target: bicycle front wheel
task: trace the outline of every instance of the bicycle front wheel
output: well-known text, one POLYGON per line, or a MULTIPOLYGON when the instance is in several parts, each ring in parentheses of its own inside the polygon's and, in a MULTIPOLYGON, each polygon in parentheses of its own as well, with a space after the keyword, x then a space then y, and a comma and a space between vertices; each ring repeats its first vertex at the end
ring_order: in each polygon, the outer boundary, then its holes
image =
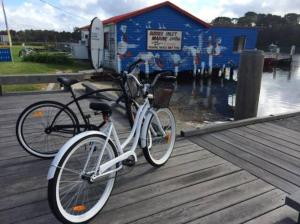
POLYGON ((169 108, 163 108, 156 111, 157 116, 153 115, 149 122, 146 140, 146 147, 143 148, 143 152, 146 159, 150 164, 156 167, 162 166, 167 162, 170 157, 174 147, 176 136, 176 125, 175 120, 173 114, 169 108), (165 133, 162 133, 161 128, 162 128, 165 133))
POLYGON ((76 116, 69 108, 64 107, 64 105, 58 102, 52 101, 42 101, 33 104, 26 108, 21 114, 18 119, 16 127, 16 132, 17 138, 20 144, 26 151, 35 156, 42 158, 49 158, 54 157, 63 144, 77 133, 77 129, 78 123, 76 116))
POLYGON ((69 147, 65 154, 59 162, 53 178, 49 180, 48 187, 48 199, 50 207, 55 216, 63 223, 84 223, 93 218, 103 208, 109 197, 113 187, 116 175, 117 164, 107 170, 107 175, 93 181, 91 181, 91 176, 96 172, 99 156, 100 158, 100 165, 111 160, 117 156, 116 148, 112 142, 108 141, 107 146, 103 148, 106 138, 105 136, 98 134, 92 134, 78 140, 78 141, 69 147))

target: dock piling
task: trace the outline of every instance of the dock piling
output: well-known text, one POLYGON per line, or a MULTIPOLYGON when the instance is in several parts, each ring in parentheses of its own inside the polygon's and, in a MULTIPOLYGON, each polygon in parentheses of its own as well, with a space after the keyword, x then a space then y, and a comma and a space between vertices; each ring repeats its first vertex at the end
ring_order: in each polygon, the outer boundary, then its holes
POLYGON ((258 106, 262 74, 263 70, 263 66, 264 60, 263 51, 255 50, 246 50, 241 53, 241 57, 240 62, 238 74, 238 82, 237 87, 236 100, 235 115, 234 113, 235 120, 245 119, 247 118, 256 117, 257 115, 258 106))

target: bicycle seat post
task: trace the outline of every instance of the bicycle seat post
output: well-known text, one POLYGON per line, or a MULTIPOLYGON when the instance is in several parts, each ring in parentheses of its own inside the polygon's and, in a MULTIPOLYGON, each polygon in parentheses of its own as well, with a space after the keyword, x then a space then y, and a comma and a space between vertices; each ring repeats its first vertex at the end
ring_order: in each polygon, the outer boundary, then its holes
POLYGON ((71 94, 73 99, 77 98, 76 97, 72 87, 70 85, 69 90, 71 94))

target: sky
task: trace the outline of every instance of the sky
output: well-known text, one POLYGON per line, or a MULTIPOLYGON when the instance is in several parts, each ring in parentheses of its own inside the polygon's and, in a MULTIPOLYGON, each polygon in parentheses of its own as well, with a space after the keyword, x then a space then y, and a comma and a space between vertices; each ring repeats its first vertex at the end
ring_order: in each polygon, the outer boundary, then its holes
MULTIPOLYGON (((5 7, 8 20, 9 28, 14 30, 35 29, 45 29, 63 31, 72 31, 74 27, 78 27, 86 25, 96 16, 103 20, 119 14, 125 13, 162 2, 162 0, 74 0, 3 0, 5 7)), ((211 0, 169 0, 173 3, 206 22, 211 22, 212 19, 219 16, 238 17, 243 16, 246 11, 254 11, 260 13, 270 13, 280 15, 292 12, 296 13, 300 13, 300 1, 298 0, 211 0)), ((2 10, 0 10, 0 30, 5 28, 2 10)))

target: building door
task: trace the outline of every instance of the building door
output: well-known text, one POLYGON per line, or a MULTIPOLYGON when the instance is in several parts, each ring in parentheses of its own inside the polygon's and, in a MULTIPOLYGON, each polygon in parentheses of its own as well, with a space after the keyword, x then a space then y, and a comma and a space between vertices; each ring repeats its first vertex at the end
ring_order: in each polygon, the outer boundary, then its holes
POLYGON ((107 68, 115 69, 115 30, 115 25, 104 26, 104 66, 107 68))

